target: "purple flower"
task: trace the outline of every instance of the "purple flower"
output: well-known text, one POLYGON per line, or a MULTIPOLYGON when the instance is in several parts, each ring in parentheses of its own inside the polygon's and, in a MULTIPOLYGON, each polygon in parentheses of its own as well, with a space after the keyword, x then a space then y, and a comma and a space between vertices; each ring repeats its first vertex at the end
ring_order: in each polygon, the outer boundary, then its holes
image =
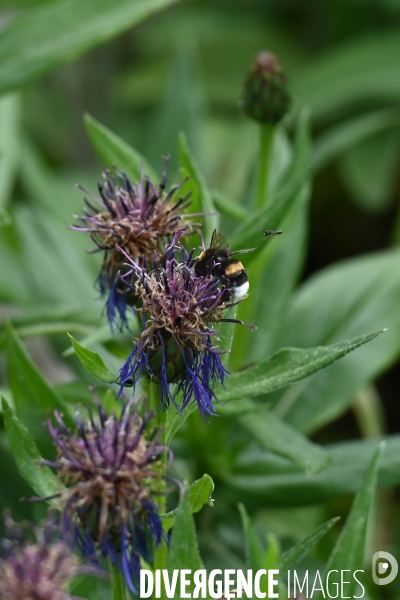
POLYGON ((48 427, 58 451, 58 458, 53 461, 42 461, 47 465, 58 470, 58 476, 68 487, 58 495, 62 513, 61 519, 63 539, 71 545, 79 548, 84 557, 96 563, 99 553, 109 557, 124 575, 130 589, 136 592, 134 583, 139 574, 141 557, 150 561, 153 546, 162 543, 163 531, 155 497, 160 494, 160 481, 163 477, 160 467, 160 459, 164 453, 171 454, 168 448, 159 444, 158 435, 144 436, 144 430, 154 414, 149 413, 142 419, 137 412, 132 411, 132 401, 125 405, 119 418, 115 414, 107 415, 97 401, 98 420, 90 413, 89 421, 82 421, 77 415, 75 433, 69 430, 59 414, 55 411, 56 427, 48 420, 48 427))
POLYGON ((70 600, 71 596, 66 591, 68 583, 80 570, 77 559, 65 543, 61 542, 51 543, 50 539, 54 532, 52 524, 46 525, 44 529, 31 525, 17 525, 12 519, 10 515, 6 513, 5 518, 6 537, 1 544, 0 573, 0 599, 5 600, 70 600))
POLYGON ((75 216, 83 224, 70 227, 76 230, 88 232, 97 247, 91 252, 104 251, 104 257, 97 283, 102 296, 106 297, 106 313, 111 326, 121 330, 127 325, 127 309, 135 304, 130 290, 118 276, 118 272, 124 267, 122 253, 116 249, 117 243, 133 260, 153 259, 155 253, 160 255, 166 242, 170 241, 177 231, 183 231, 188 235, 196 224, 186 220, 194 214, 181 214, 191 204, 188 200, 190 194, 175 201, 173 197, 181 186, 175 186, 166 194, 167 161, 161 183, 157 187, 143 174, 140 182, 134 186, 124 172, 111 174, 107 169, 103 175, 103 181, 98 186, 100 197, 91 194, 82 188, 97 204, 94 204, 85 198, 86 207, 84 217, 75 216))
POLYGON ((179 410, 183 410, 191 401, 196 401, 202 416, 215 415, 214 401, 216 397, 213 387, 223 383, 228 372, 221 362, 220 355, 226 351, 216 348, 218 331, 211 324, 233 320, 224 318, 223 310, 230 306, 231 291, 220 283, 220 279, 210 274, 198 276, 195 271, 196 259, 192 258, 194 251, 189 254, 178 241, 178 233, 160 261, 153 263, 153 270, 149 272, 127 256, 131 269, 124 275, 127 279, 135 273, 133 291, 140 302, 138 310, 142 320, 142 331, 129 357, 120 371, 121 394, 126 384, 135 386, 142 374, 159 383, 162 406, 166 409, 172 401, 179 410), (172 391, 169 383, 177 383, 176 389, 172 391), (177 397, 181 392, 182 400, 178 405, 177 397), (177 260, 177 253, 181 254, 181 260, 177 260))

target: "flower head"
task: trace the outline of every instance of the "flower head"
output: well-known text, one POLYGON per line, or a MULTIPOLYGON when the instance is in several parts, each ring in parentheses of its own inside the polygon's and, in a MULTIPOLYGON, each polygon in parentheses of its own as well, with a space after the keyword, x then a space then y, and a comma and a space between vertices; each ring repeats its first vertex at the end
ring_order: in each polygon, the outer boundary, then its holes
POLYGON ((153 264, 153 270, 149 272, 130 259, 131 271, 137 274, 134 285, 134 293, 142 301, 139 310, 142 320, 142 332, 125 364, 120 371, 121 392, 126 383, 135 385, 142 374, 153 380, 159 381, 162 405, 166 409, 171 401, 182 411, 192 400, 196 401, 203 417, 216 414, 213 402, 216 397, 213 388, 219 383, 223 384, 227 372, 219 356, 225 351, 217 349, 213 340, 217 340, 217 332, 211 324, 229 320, 224 318, 224 309, 229 308, 230 290, 221 284, 220 279, 212 274, 197 275, 195 269, 196 259, 192 259, 194 250, 189 254, 178 241, 179 232, 164 254, 161 261, 153 264), (178 406, 176 396, 182 391, 182 405, 178 406), (169 383, 178 383, 174 394, 171 390, 169 383))
POLYGON ((70 227, 73 229, 88 232, 96 246, 93 252, 104 251, 104 257, 98 282, 101 294, 106 297, 106 313, 111 326, 116 325, 121 329, 127 324, 127 307, 133 304, 132 295, 117 274, 123 267, 124 260, 121 252, 116 248, 117 244, 134 260, 153 259, 154 253, 160 254, 165 243, 171 240, 177 231, 183 231, 187 234, 192 232, 194 224, 186 218, 193 216, 182 212, 191 204, 188 200, 190 194, 175 201, 173 197, 180 186, 175 186, 166 194, 166 167, 161 183, 157 186, 143 173, 141 181, 134 185, 124 172, 112 174, 108 169, 103 175, 103 180, 98 186, 100 197, 89 194, 96 204, 85 199, 86 206, 84 217, 75 217, 83 224, 70 227))
POLYGON ((70 431, 56 411, 57 426, 48 420, 48 427, 58 451, 58 458, 53 461, 43 461, 47 465, 58 470, 58 476, 68 487, 58 495, 62 513, 62 525, 63 539, 80 549, 84 557, 96 563, 98 551, 112 560, 125 576, 128 586, 135 591, 134 581, 139 575, 141 557, 150 560, 153 542, 157 545, 161 543, 163 534, 157 505, 154 498, 158 494, 159 482, 162 477, 159 460, 165 452, 170 453, 169 449, 159 444, 157 436, 146 438, 143 431, 153 415, 149 412, 143 419, 132 410, 132 401, 125 405, 119 419, 115 414, 107 415, 98 402, 98 421, 91 413, 88 422, 75 417, 76 432, 70 431))
POLYGON ((285 115, 288 111, 291 103, 291 99, 287 89, 286 78, 284 73, 276 56, 269 52, 264 51, 258 54, 245 82, 243 97, 243 107, 249 117, 261 123, 266 123, 273 124, 279 122, 285 115))
POLYGON ((68 600, 72 597, 66 591, 67 584, 79 570, 78 561, 66 544, 60 541, 53 543, 49 542, 53 532, 53 525, 48 523, 43 530, 33 525, 17 525, 12 519, 10 515, 6 513, 5 518, 6 537, 1 544, 0 573, 0 599, 5 600, 68 600))

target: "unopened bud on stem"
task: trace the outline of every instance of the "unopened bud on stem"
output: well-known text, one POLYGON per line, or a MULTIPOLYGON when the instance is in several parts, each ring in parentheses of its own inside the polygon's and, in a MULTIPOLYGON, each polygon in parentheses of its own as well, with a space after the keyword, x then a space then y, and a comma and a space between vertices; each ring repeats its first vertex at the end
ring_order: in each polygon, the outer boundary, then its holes
POLYGON ((291 99, 287 89, 286 78, 276 57, 271 53, 263 51, 257 57, 249 73, 245 83, 243 95, 243 107, 248 116, 262 124, 274 124, 280 121, 288 111, 291 103, 291 99))

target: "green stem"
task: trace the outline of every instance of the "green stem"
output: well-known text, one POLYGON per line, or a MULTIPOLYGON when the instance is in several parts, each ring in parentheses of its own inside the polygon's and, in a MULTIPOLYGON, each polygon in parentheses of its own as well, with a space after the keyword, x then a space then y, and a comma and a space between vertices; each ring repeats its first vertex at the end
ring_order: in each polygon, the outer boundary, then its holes
MULTIPOLYGON (((149 408, 155 412, 155 417, 157 424, 157 428, 163 432, 160 440, 161 445, 165 443, 165 430, 167 411, 161 407, 160 388, 159 384, 150 382, 148 387, 149 401, 149 408)), ((165 496, 166 484, 165 477, 167 466, 167 456, 165 453, 161 459, 160 472, 160 478, 158 481, 158 490, 160 494, 157 501, 160 514, 166 513, 166 494, 165 496)), ((154 569, 167 569, 168 563, 167 543, 163 540, 160 546, 157 547, 155 552, 154 569)), ((162 580, 161 585, 161 600, 166 600, 166 594, 162 580)))
POLYGON ((260 140, 258 166, 258 176, 256 198, 256 210, 260 209, 268 203, 268 182, 271 158, 275 129, 273 125, 266 124, 260 126, 260 140))
POLYGON ((354 400, 353 407, 353 411, 356 417, 361 433, 364 438, 381 438, 385 433, 385 420, 383 412, 381 400, 375 386, 366 386, 358 392, 354 400))
POLYGON ((115 566, 110 559, 109 563, 110 563, 111 586, 112 592, 112 600, 127 600, 127 593, 124 576, 122 574, 115 566))

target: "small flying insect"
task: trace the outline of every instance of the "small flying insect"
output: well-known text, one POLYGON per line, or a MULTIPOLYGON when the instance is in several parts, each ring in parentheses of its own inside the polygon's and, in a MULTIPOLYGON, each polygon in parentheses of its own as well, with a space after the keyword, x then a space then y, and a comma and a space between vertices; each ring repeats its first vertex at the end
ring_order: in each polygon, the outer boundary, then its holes
POLYGON ((264 235, 265 237, 272 236, 281 235, 283 232, 279 230, 278 231, 268 230, 264 230, 264 235))
POLYGON ((247 274, 241 262, 236 259, 231 257, 236 254, 250 252, 255 250, 255 248, 231 252, 229 244, 224 236, 215 230, 212 235, 210 246, 207 249, 203 250, 197 259, 194 267, 197 275, 201 276, 214 275, 220 279, 223 285, 230 290, 236 299, 241 299, 248 293, 249 287, 249 282, 247 274))

